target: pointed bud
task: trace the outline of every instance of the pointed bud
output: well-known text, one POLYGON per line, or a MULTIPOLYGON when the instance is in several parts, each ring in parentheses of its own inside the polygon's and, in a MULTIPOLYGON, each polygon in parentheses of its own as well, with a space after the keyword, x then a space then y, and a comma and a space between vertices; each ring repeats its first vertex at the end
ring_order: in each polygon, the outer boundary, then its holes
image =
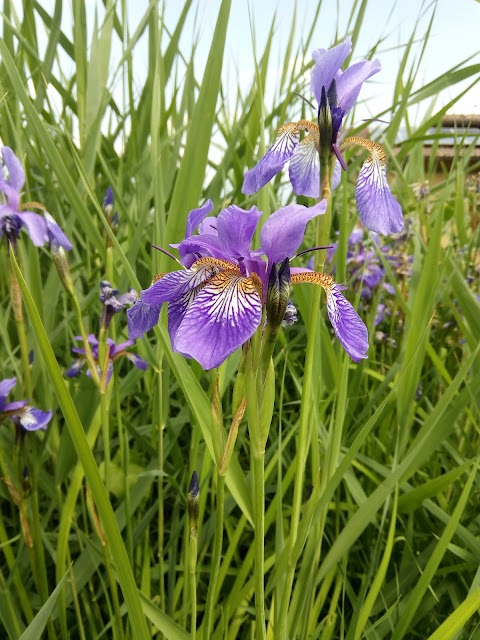
POLYGON ((198 476, 196 472, 197 471, 193 471, 189 487, 188 498, 188 510, 190 521, 190 529, 195 528, 196 530, 197 525, 199 510, 199 489, 200 491, 198 476))
POLYGON ((52 255, 58 272, 63 285, 69 294, 73 296, 75 295, 74 288, 68 261, 64 248, 56 242, 51 244, 52 255))
POLYGON ((325 87, 322 87, 321 99, 318 114, 318 122, 320 134, 320 147, 319 151, 321 167, 321 175, 323 167, 328 167, 330 160, 332 148, 333 131, 332 116, 330 104, 325 87))
POLYGON ((273 265, 270 273, 267 294, 267 300, 266 304, 267 312, 267 322, 274 333, 282 324, 289 301, 290 289, 290 269, 289 260, 287 257, 279 266, 273 265))

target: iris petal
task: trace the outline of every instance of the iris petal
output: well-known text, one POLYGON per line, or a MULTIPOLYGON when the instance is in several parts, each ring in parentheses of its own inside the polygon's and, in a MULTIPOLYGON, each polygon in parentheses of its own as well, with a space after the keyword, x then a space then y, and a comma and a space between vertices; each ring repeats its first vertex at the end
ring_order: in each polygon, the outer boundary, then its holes
POLYGON ((18 420, 23 428, 28 431, 34 431, 40 429, 46 429, 48 423, 52 417, 53 413, 52 411, 45 412, 33 407, 27 407, 18 418, 18 420))
POLYGON ((301 244, 302 243, 306 225, 309 220, 326 212, 326 200, 323 200, 309 208, 300 205, 294 204, 286 206, 271 214, 263 226, 260 234, 261 244, 263 251, 268 258, 269 264, 282 262, 286 258, 292 258, 301 244))
MULTIPOLYGON (((8 169, 9 177, 8 183, 17 193, 21 190, 25 182, 25 173, 20 162, 13 151, 10 147, 4 146, 1 150, 4 163, 8 169)), ((7 181, 0 178, 0 188, 7 181)))
POLYGON ((351 40, 348 37, 344 42, 328 50, 322 49, 315 50, 312 55, 315 61, 315 65, 312 71, 311 82, 312 90, 318 103, 320 104, 322 88, 323 86, 328 91, 334 77, 347 57, 351 53, 352 47, 351 40))
POLYGON ((327 298, 327 307, 328 315, 336 336, 349 356, 356 362, 367 357, 366 353, 368 349, 368 332, 365 325, 353 307, 344 297, 341 293, 342 286, 333 283, 331 287, 325 287, 327 298))
POLYGON ((261 188, 275 176, 279 172, 294 153, 299 141, 299 131, 296 123, 287 123, 281 127, 275 141, 257 165, 245 173, 242 191, 245 194, 253 194, 261 188))
POLYGON ((145 303, 141 300, 138 300, 131 308, 127 310, 128 332, 129 338, 133 340, 142 336, 142 335, 150 330, 158 323, 160 310, 161 305, 150 305, 145 303))
POLYGON ((371 156, 364 163, 358 177, 355 193, 358 211, 363 224, 370 230, 385 235, 402 232, 404 224, 400 205, 391 193, 387 180, 386 165, 374 151, 371 156))
POLYGON ((226 358, 251 337, 260 324, 262 315, 262 303, 253 279, 241 277, 232 272, 224 271, 212 277, 195 298, 194 303, 189 306, 176 333, 174 350, 185 356, 194 358, 207 370, 220 365, 226 358))
POLYGON ((290 162, 289 171, 289 176, 294 192, 298 195, 302 195, 315 198, 319 198, 320 188, 320 167, 318 151, 315 144, 315 141, 312 135, 307 135, 298 145, 290 162))

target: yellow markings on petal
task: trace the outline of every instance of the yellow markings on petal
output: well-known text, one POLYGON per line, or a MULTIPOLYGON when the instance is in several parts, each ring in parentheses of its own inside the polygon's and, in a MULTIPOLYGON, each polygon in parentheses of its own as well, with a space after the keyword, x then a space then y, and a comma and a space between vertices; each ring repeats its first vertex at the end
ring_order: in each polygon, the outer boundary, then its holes
POLYGON ((386 153, 383 147, 377 142, 367 139, 353 136, 355 137, 350 137, 343 140, 340 146, 340 152, 352 145, 356 145, 361 146, 369 151, 371 157, 365 162, 375 162, 385 166, 386 164, 386 153))
POLYGON ((232 269, 222 271, 213 275, 202 284, 202 288, 208 285, 213 285, 220 291, 224 290, 231 286, 233 280, 237 280, 240 291, 246 295, 257 293, 261 299, 262 295, 262 283, 260 277, 254 273, 247 277, 242 276, 239 270, 235 268, 230 268, 232 269))
POLYGON ((161 273, 156 275, 152 278, 151 284, 153 284, 158 281, 162 278, 169 274, 165 273, 161 273))
POLYGON ((327 291, 335 284, 333 278, 329 275, 324 273, 310 272, 303 273, 299 273, 291 274, 291 284, 308 283, 315 284, 320 286, 327 291))
POLYGON ((317 148, 318 148, 320 136, 318 125, 312 122, 303 119, 299 121, 287 123, 281 126, 278 131, 277 137, 277 141, 295 136, 297 136, 300 131, 306 131, 311 135, 317 148))
POLYGON ((248 279, 252 281, 255 289, 259 296, 261 301, 263 298, 263 287, 261 279, 256 273, 252 273, 250 277, 248 279))
POLYGON ((221 270, 235 270, 237 275, 241 274, 239 269, 233 264, 225 260, 220 259, 211 257, 202 257, 193 263, 191 267, 192 270, 196 270, 204 266, 208 266, 217 267, 221 270))

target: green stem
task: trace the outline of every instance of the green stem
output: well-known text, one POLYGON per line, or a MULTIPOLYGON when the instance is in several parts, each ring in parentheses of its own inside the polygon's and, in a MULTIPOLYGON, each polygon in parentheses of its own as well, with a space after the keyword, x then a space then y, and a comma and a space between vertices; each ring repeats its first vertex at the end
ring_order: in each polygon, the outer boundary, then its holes
POLYGON ((110 454, 110 433, 109 410, 109 399, 106 390, 100 394, 101 408, 101 423, 104 457, 104 481, 106 490, 109 496, 110 488, 111 461, 110 454))
POLYGON ((11 279, 11 299, 13 314, 15 319, 20 347, 23 375, 23 383, 25 396, 30 399, 32 398, 32 386, 30 368, 28 345, 25 324, 23 316, 23 302, 17 279, 14 272, 12 270, 11 279))
POLYGON ((190 529, 189 544, 189 576, 190 592, 191 614, 191 636, 192 640, 195 640, 196 636, 197 610, 196 578, 196 570, 198 546, 198 540, 197 538, 198 534, 196 526, 190 529))
POLYGON ((83 347, 88 368, 91 374, 93 380, 97 386, 100 387, 100 378, 98 373, 97 364, 94 359, 83 320, 81 306, 78 298, 74 293, 71 297, 73 304, 77 322, 82 339, 83 347))
POLYGON ((255 600, 256 622, 256 640, 264 640, 266 636, 265 631, 265 604, 264 581, 264 546, 265 524, 265 496, 264 485, 265 481, 264 472, 264 459, 265 455, 264 451, 258 451, 252 450, 254 494, 255 554, 255 600))
POLYGON ((210 638, 213 624, 213 615, 218 578, 220 566, 223 542, 224 510, 225 482, 225 477, 219 474, 217 469, 216 478, 217 483, 216 500, 216 521, 213 554, 211 564, 211 568, 206 607, 205 620, 205 627, 206 633, 205 638, 210 638))

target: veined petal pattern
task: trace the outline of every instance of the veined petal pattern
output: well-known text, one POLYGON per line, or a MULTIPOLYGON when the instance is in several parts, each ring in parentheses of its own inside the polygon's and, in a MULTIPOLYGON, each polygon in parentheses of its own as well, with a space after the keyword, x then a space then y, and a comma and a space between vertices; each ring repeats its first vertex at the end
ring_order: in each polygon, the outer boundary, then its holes
POLYGON ((252 336, 260 324, 262 316, 262 303, 254 277, 241 277, 234 269, 216 274, 203 286, 183 316, 176 331, 174 349, 185 356, 194 358, 207 370, 215 367, 222 363, 227 357, 252 336))

